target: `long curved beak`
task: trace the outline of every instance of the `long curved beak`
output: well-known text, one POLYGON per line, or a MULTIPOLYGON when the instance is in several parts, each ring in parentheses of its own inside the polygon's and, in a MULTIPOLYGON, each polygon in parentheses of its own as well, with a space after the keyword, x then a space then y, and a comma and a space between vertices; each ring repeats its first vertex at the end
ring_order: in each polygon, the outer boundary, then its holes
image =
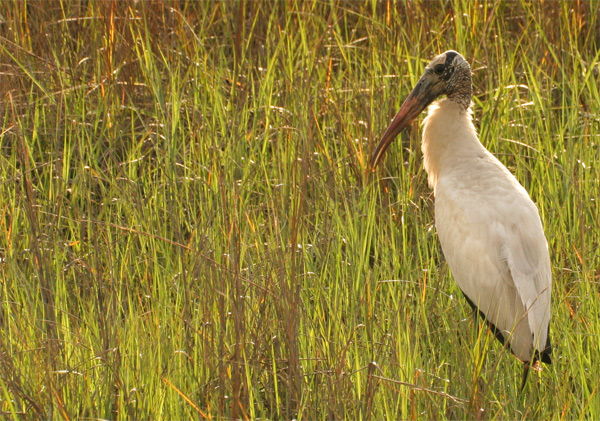
POLYGON ((427 74, 422 77, 406 99, 402 105, 399 111, 383 135, 371 159, 371 167, 373 171, 382 158, 386 150, 400 132, 410 124, 438 95, 435 88, 427 74))

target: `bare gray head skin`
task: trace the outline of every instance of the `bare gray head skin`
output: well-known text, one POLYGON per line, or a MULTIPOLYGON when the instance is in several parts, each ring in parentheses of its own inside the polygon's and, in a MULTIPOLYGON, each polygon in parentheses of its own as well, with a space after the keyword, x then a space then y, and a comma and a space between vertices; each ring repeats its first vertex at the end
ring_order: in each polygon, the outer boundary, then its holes
POLYGON ((472 97, 472 86, 471 69, 469 63, 460 54, 453 50, 449 50, 435 57, 426 68, 423 77, 430 73, 430 78, 438 78, 438 83, 443 86, 443 90, 442 94, 446 94, 449 99, 461 105, 465 110, 470 106, 472 97))
POLYGON ((445 95, 452 101, 460 105, 465 111, 470 107, 472 96, 472 82, 470 65, 460 54, 453 50, 449 50, 435 57, 426 67, 424 73, 402 105, 398 113, 384 134, 372 157, 371 165, 374 169, 388 147, 399 133, 430 104, 440 96, 445 95))

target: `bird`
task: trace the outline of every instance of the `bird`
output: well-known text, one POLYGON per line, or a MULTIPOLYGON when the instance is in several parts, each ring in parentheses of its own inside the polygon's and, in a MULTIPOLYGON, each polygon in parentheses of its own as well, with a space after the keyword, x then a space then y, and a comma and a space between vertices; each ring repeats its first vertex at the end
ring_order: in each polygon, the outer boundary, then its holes
POLYGON ((552 276, 549 248, 538 209, 525 189, 516 178, 480 141, 472 119, 472 77, 470 65, 462 55, 452 49, 433 58, 384 133, 371 158, 371 168, 374 172, 385 152, 399 133, 405 128, 428 106, 428 113, 422 124, 422 142, 423 164, 430 188, 434 191, 435 226, 443 253, 455 281, 469 304, 488 324, 495 337, 512 352, 515 357, 524 363, 521 392, 525 386, 529 369, 538 361, 551 365, 550 317, 552 276))

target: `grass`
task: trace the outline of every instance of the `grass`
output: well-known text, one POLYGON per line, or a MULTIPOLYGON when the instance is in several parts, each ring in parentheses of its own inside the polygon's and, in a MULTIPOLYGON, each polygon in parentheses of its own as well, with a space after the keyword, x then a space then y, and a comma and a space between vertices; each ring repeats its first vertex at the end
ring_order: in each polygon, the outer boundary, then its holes
POLYGON ((247 2, 38 2, 22 0, 0 4, 1 91, 0 166, 0 411, 8 418, 187 419, 191 418, 304 419, 424 418, 561 419, 599 418, 600 302, 600 206, 600 7, 598 2, 341 2, 331 1, 247 2), (551 331, 555 345, 554 364, 531 376, 524 392, 519 394, 521 366, 471 315, 444 262, 434 229, 433 200, 421 165, 420 132, 416 124, 395 143, 378 173, 366 172, 370 152, 429 58, 452 47, 470 60, 474 74, 474 116, 483 143, 513 171, 539 207, 550 246, 554 278, 551 331))

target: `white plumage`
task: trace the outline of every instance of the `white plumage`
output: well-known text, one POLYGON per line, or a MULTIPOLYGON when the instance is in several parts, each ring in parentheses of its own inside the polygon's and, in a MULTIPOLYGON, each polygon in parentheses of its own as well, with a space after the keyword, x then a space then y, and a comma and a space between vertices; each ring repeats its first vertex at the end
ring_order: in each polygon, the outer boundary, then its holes
POLYGON ((423 151, 425 168, 435 196, 436 229, 445 256, 458 285, 463 292, 507 338, 512 331, 511 350, 521 361, 529 361, 535 350, 542 351, 546 345, 550 313, 551 268, 547 244, 537 209, 525 190, 516 179, 479 141, 469 113, 450 100, 444 99, 430 106, 429 113, 423 124, 423 151))
POLYGON ((434 102, 429 108, 428 116, 424 119, 422 145, 424 164, 430 186, 434 190, 436 227, 443 252, 458 285, 468 300, 492 326, 499 340, 508 342, 514 355, 525 363, 524 385, 530 361, 540 360, 549 363, 551 350, 549 334, 551 287, 551 267, 547 243, 537 208, 525 190, 503 164, 480 143, 471 116, 471 68, 461 55, 453 51, 448 51, 433 59, 387 130, 373 156, 372 164, 374 168, 395 136, 429 104, 439 96, 445 94, 448 98, 434 102))

